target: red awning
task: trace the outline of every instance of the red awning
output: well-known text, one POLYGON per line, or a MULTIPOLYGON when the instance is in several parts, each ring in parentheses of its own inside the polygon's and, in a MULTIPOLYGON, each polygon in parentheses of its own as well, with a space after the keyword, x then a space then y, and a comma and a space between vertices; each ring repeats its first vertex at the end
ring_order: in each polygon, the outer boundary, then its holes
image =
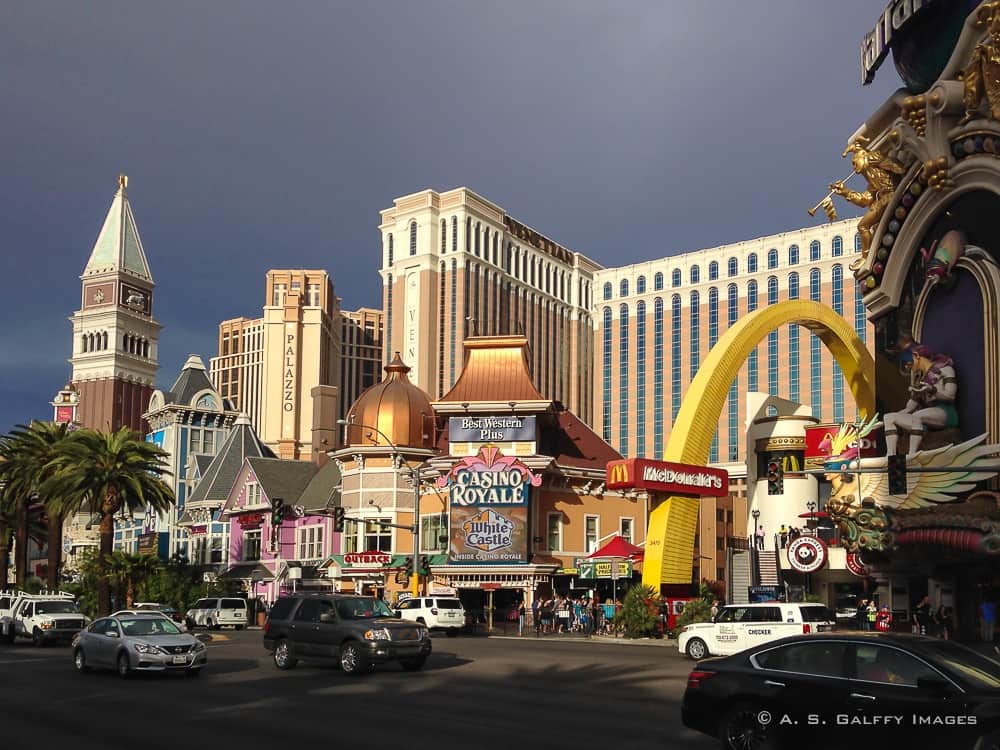
POLYGON ((819 511, 815 512, 811 512, 799 514, 798 518, 803 518, 807 519, 812 518, 822 518, 829 517, 830 513, 819 511))
POLYGON ((641 558, 643 553, 643 549, 628 542, 620 535, 616 535, 606 544, 591 554, 586 557, 591 558, 611 558, 634 559, 641 558))
POLYGON ((982 532, 967 529, 949 528, 922 528, 903 531, 897 535, 896 540, 898 545, 919 544, 929 544, 946 546, 982 554, 988 552, 984 544, 985 536, 982 532))

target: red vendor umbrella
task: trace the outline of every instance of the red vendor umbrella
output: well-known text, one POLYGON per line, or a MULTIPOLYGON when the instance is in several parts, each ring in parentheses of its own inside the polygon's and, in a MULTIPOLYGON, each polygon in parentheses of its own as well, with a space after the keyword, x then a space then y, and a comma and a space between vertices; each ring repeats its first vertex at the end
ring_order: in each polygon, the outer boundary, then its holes
POLYGON ((591 558, 607 558, 640 559, 643 554, 642 548, 633 545, 619 535, 615 535, 608 543, 591 554, 586 557, 591 558))

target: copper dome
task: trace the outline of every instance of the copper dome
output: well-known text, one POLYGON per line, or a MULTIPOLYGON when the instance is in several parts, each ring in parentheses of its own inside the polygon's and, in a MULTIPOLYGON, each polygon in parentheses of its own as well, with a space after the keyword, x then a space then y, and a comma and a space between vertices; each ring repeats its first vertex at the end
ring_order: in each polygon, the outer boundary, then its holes
POLYGON ((407 374, 411 368, 403 363, 397 351, 390 364, 385 366, 386 378, 362 393, 348 412, 347 446, 379 445, 388 446, 387 438, 398 447, 410 447, 429 448, 433 446, 433 411, 428 395, 410 381, 407 374))

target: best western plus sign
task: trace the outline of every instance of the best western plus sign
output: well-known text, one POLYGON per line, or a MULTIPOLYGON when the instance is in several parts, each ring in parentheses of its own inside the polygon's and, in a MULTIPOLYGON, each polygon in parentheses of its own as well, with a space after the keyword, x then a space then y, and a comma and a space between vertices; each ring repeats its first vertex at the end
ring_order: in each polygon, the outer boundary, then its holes
POLYGON ((608 462, 606 483, 607 489, 638 489, 703 497, 724 497, 728 495, 728 473, 724 470, 708 467, 637 458, 608 462))

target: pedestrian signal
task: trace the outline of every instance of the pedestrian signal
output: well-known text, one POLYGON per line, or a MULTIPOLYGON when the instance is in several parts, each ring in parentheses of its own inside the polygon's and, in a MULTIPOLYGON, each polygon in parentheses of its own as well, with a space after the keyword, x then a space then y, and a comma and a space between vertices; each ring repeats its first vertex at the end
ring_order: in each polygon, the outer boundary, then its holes
POLYGON ((282 524, 284 516, 284 509, 285 507, 283 498, 276 497, 271 499, 271 506, 272 514, 271 523, 272 527, 277 527, 282 524))

